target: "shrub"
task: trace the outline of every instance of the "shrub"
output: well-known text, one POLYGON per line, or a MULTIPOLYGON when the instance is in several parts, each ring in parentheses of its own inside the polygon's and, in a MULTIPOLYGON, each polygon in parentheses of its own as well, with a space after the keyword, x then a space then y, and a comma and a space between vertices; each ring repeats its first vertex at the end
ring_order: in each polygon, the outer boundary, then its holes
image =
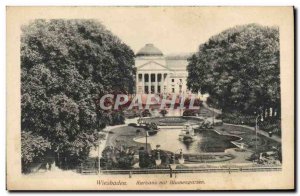
POLYGON ((131 126, 136 127, 138 125, 135 123, 129 123, 128 126, 131 126))
POLYGON ((165 116, 168 112, 167 110, 163 109, 160 111, 160 113, 164 118, 165 116))
POLYGON ((155 163, 154 164, 148 153, 143 151, 140 151, 139 154, 139 164, 140 168, 148 168, 154 165, 155 163))
POLYGON ((212 124, 208 121, 204 121, 200 123, 199 124, 199 129, 209 129, 213 128, 212 124))
POLYGON ((142 116, 145 117, 151 117, 151 114, 149 110, 147 109, 146 109, 142 112, 142 116))
MULTIPOLYGON (((194 101, 193 106, 196 106, 194 107, 198 106, 202 106, 203 104, 203 100, 202 102, 199 98, 195 98, 194 101)), ((186 98, 184 102, 184 104, 185 108, 189 108, 191 100, 190 98, 186 98)))
POLYGON ((198 110, 194 110, 188 109, 183 112, 183 116, 196 116, 198 114, 198 110))
POLYGON ((112 112, 111 115, 112 116, 111 119, 110 125, 118 125, 123 124, 125 123, 125 119, 124 115, 122 111, 115 111, 117 112, 112 112))
POLYGON ((214 118, 219 120, 223 118, 222 114, 217 114, 214 116, 216 117, 214 118))
POLYGON ((223 116, 223 121, 224 123, 235 124, 243 124, 251 126, 255 126, 255 116, 253 115, 248 115, 242 114, 238 112, 232 112, 230 113, 223 113, 222 118, 223 116))
POLYGON ((158 128, 156 123, 152 122, 151 123, 146 125, 146 129, 149 130, 157 130, 158 128))
MULTIPOLYGON (((150 154, 144 151, 140 151, 139 156, 139 166, 142 168, 155 168, 156 166, 155 160, 157 159, 157 154, 158 150, 152 150, 150 153, 150 154)), ((163 168, 168 168, 170 163, 172 163, 172 155, 168 155, 167 151, 159 150, 160 153, 161 165, 158 167, 163 168)))
POLYGON ((115 147, 113 148, 109 146, 107 146, 103 151, 101 161, 100 160, 101 167, 105 167, 107 169, 129 169, 133 166, 134 162, 134 152, 127 148, 126 148, 123 150, 121 150, 115 147))

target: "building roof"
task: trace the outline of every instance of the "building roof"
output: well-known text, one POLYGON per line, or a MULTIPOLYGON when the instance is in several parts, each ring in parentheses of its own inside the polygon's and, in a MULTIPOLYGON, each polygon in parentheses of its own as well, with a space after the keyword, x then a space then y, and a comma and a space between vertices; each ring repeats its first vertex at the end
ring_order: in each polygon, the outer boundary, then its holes
POLYGON ((178 54, 171 54, 166 56, 166 60, 186 60, 192 56, 194 54, 192 53, 182 53, 178 54))
POLYGON ((152 44, 147 44, 137 52, 136 56, 163 56, 163 53, 157 48, 152 44))
POLYGON ((175 54, 166 56, 166 66, 173 70, 186 70, 188 64, 188 60, 187 59, 193 54, 189 53, 183 53, 181 54, 175 54))
POLYGON ((188 61, 186 60, 173 60, 167 59, 166 62, 166 66, 171 69, 174 70, 186 70, 188 63, 188 61))

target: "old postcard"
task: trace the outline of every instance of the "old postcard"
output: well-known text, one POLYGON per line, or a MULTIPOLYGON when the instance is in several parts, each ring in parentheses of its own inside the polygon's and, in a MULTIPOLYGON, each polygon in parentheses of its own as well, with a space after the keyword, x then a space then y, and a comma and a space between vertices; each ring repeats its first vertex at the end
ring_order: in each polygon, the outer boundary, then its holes
POLYGON ((294 7, 7 7, 7 184, 7 190, 97 190, 101 191, 128 190, 288 190, 294 189, 294 54, 294 7))

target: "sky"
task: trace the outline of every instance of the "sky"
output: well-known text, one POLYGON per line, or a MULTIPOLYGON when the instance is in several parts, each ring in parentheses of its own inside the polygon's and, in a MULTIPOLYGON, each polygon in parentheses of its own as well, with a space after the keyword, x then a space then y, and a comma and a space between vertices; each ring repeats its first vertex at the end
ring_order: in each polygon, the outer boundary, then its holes
MULTIPOLYGON (((291 23, 286 23, 286 13, 292 10, 287 7, 193 7, 98 7, 31 7, 27 9, 18 8, 19 23, 26 24, 31 20, 38 18, 43 18, 48 19, 52 18, 61 19, 95 19, 100 21, 108 29, 130 47, 136 54, 146 43, 152 43, 165 54, 185 54, 197 51, 200 44, 205 43, 211 36, 216 35, 229 28, 240 25, 255 23, 267 26, 276 26, 280 25, 288 28, 291 23)), ((17 24, 13 25, 17 28, 17 24)))
POLYGON ((130 7, 125 9, 119 8, 101 10, 98 14, 97 19, 101 21, 104 25, 134 50, 135 53, 147 43, 152 43, 157 47, 165 54, 175 54, 196 52, 200 44, 204 43, 212 36, 234 26, 252 23, 256 23, 269 26, 275 26, 284 19, 277 16, 280 9, 271 7, 267 8, 246 8, 238 7, 234 8, 214 7, 193 7, 185 8, 165 7, 149 8, 145 7, 137 8, 130 7))

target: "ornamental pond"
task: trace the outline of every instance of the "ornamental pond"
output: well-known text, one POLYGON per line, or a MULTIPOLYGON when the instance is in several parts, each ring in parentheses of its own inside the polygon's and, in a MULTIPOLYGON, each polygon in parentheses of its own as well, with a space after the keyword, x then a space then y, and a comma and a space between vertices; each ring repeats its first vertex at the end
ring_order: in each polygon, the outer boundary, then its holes
MULTIPOLYGON (((218 152, 223 152, 227 149, 237 147, 231 141, 236 141, 240 139, 239 137, 223 135, 221 135, 216 132, 212 130, 208 130, 197 133, 196 131, 195 136, 193 141, 183 141, 178 138, 180 134, 182 129, 174 128, 170 129, 168 128, 164 128, 159 131, 156 135, 150 136, 147 139, 152 149, 155 149, 156 145, 160 145, 160 149, 168 151, 173 152, 177 151, 178 149, 182 149, 183 153, 188 154, 192 154, 218 152)), ((142 143, 146 143, 145 136, 141 138, 135 139, 136 142, 142 143)))
MULTIPOLYGON (((191 124, 199 123, 199 119, 184 119, 179 117, 177 118, 165 118, 162 120, 158 118, 153 118, 146 120, 149 122, 155 122, 159 125, 163 125, 165 126, 160 126, 160 130, 154 135, 148 137, 147 140, 148 144, 150 144, 152 150, 158 145, 160 145, 160 149, 172 152, 178 151, 177 150, 182 148, 182 152, 186 154, 212 153, 215 152, 223 152, 227 149, 237 147, 231 142, 236 141, 242 139, 239 137, 228 135, 222 135, 217 132, 213 130, 205 130, 199 131, 195 128, 195 135, 192 141, 190 140, 187 141, 180 139, 180 134, 182 134, 183 124, 191 124)), ((145 137, 140 137, 135 139, 135 142, 143 143, 147 142, 145 137)))

